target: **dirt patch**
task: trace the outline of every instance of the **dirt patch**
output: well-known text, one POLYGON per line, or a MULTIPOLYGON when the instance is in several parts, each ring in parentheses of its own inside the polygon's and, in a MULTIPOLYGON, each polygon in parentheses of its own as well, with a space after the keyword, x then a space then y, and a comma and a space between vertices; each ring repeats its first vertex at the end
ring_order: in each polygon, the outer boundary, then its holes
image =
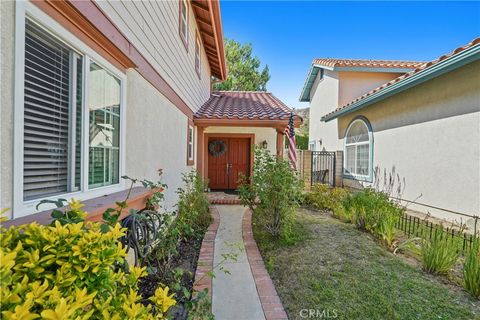
MULTIPOLYGON (((139 292, 143 298, 147 298, 153 295, 156 289, 160 286, 167 286, 176 293, 176 297, 177 303, 169 312, 173 319, 178 320, 183 320, 187 319, 187 312, 185 305, 188 300, 181 291, 176 291, 172 288, 172 284, 176 282, 171 271, 177 268, 183 270, 183 274, 181 277, 180 282, 181 286, 188 290, 191 295, 193 289, 194 277, 202 241, 202 238, 194 238, 187 241, 180 242, 177 248, 178 252, 171 263, 166 272, 158 272, 147 276, 139 280, 139 292)), ((163 266, 157 261, 152 263, 152 266, 158 265, 158 270, 165 270, 165 266, 163 266)))

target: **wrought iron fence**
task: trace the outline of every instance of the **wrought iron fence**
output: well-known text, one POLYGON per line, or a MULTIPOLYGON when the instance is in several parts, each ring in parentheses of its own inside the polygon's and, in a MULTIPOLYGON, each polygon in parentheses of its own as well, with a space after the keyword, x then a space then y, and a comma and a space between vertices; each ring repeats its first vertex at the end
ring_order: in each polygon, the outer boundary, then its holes
POLYGON ((327 184, 331 186, 335 186, 335 152, 321 151, 312 151, 311 162, 311 185, 318 183, 327 184))
POLYGON ((445 238, 445 241, 450 241, 456 243, 458 251, 464 252, 466 249, 470 249, 475 238, 479 236, 479 217, 474 217, 474 225, 473 232, 467 232, 461 227, 444 227, 431 221, 426 220, 403 213, 403 215, 398 219, 396 227, 404 232, 409 237, 418 237, 429 240, 435 237, 440 236, 445 238))

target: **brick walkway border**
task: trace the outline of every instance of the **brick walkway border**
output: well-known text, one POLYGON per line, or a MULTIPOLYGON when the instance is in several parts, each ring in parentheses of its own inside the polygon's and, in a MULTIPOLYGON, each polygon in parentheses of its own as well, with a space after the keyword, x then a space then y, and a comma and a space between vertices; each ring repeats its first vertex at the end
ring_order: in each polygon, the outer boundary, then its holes
POLYGON ((213 220, 208 229, 203 239, 197 264, 195 275, 194 296, 196 292, 202 292, 205 288, 208 289, 208 294, 211 301, 212 297, 212 278, 208 274, 208 272, 212 272, 213 267, 215 240, 220 221, 220 218, 218 210, 215 206, 210 206, 209 209, 212 216, 213 220))
POLYGON ((223 205, 241 205, 241 201, 238 199, 212 199, 211 201, 210 199, 210 204, 223 205))
POLYGON ((245 246, 247 256, 253 276, 266 320, 270 320, 289 319, 284 309, 281 301, 277 293, 274 285, 264 265, 264 263, 253 236, 252 227, 252 213, 250 209, 247 209, 244 214, 242 224, 243 239, 245 246))
POLYGON ((238 195, 234 194, 229 194, 221 192, 209 192, 208 194, 207 192, 207 197, 210 203, 210 204, 215 205, 215 204, 220 205, 239 205, 242 203, 241 202, 238 195))

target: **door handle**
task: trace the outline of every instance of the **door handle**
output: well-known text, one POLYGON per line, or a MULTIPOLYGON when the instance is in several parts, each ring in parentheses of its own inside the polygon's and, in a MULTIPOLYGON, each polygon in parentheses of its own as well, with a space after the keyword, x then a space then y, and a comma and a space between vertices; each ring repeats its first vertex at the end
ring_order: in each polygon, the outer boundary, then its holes
POLYGON ((226 173, 228 177, 229 171, 229 165, 227 162, 226 167, 226 173))

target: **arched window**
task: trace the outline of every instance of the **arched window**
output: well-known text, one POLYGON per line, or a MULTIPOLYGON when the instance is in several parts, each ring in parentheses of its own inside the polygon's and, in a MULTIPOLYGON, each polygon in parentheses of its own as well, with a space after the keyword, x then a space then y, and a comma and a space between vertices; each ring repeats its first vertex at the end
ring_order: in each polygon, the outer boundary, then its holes
POLYGON ((373 139, 371 127, 366 119, 358 118, 352 121, 347 129, 345 137, 344 155, 344 174, 348 176, 352 176, 356 178, 365 179, 371 179, 372 175, 372 157, 373 139))

